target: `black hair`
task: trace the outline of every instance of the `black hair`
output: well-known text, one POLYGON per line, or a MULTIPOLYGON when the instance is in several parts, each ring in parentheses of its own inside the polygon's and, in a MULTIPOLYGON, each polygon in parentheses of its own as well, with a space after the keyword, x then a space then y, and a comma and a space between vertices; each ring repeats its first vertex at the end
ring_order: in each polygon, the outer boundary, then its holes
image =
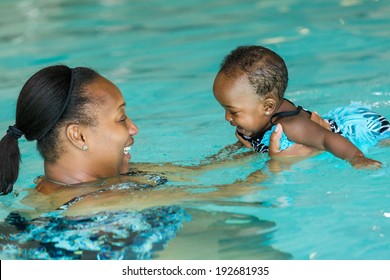
POLYGON ((235 49, 225 57, 221 64, 220 71, 229 77, 236 77, 243 74, 247 76, 249 81, 254 88, 256 93, 260 96, 265 96, 276 91, 276 95, 281 99, 283 98, 288 82, 288 71, 284 60, 276 53, 264 47, 252 45, 253 46, 240 46, 235 49))
POLYGON ((56 161, 61 151, 59 141, 59 129, 65 125, 71 123, 77 123, 87 125, 94 125, 94 117, 90 105, 96 102, 86 91, 86 86, 100 75, 93 70, 85 67, 70 68, 63 65, 45 67, 30 77, 24 85, 17 100, 15 125, 8 130, 7 133, 0 142, 0 195, 4 195, 11 192, 19 174, 19 166, 21 158, 17 137, 11 132, 15 130, 24 134, 25 138, 29 141, 37 140, 37 149, 45 161, 52 162, 56 161))

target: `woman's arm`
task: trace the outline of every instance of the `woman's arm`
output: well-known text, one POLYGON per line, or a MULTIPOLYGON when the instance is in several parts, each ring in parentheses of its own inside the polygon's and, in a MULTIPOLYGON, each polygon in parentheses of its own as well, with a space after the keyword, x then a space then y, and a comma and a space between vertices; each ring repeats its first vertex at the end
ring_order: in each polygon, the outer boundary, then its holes
MULTIPOLYGON (((130 166, 130 170, 136 172, 138 171, 150 173, 154 173, 164 175, 170 180, 177 181, 189 181, 193 180, 202 173, 208 171, 232 165, 242 164, 252 159, 257 154, 253 150, 247 151, 241 150, 245 147, 251 148, 250 143, 239 136, 236 131, 236 136, 240 140, 233 144, 228 145, 220 150, 215 154, 207 157, 199 162, 199 164, 191 165, 180 165, 167 162, 163 163, 146 163, 132 162, 130 166)), ((273 150, 280 146, 281 135, 275 134, 270 141, 270 149, 273 150)))
POLYGON ((244 147, 243 143, 239 141, 236 141, 238 142, 226 146, 221 149, 215 154, 208 156, 204 159, 200 161, 201 166, 202 165, 206 165, 215 162, 224 161, 230 157, 235 156, 233 155, 241 151, 244 147))
POLYGON ((171 186, 167 185, 154 188, 149 188, 138 190, 121 189, 121 188, 109 190, 99 193, 91 193, 91 195, 85 195, 75 203, 70 206, 63 215, 70 216, 84 215, 104 211, 117 211, 121 210, 128 211, 139 211, 147 208, 160 206, 177 205, 202 201, 207 201, 222 200, 226 198, 247 195, 263 189, 257 184, 266 178, 266 175, 259 171, 250 175, 247 180, 238 180, 229 184, 208 186, 204 187, 178 186, 171 186))

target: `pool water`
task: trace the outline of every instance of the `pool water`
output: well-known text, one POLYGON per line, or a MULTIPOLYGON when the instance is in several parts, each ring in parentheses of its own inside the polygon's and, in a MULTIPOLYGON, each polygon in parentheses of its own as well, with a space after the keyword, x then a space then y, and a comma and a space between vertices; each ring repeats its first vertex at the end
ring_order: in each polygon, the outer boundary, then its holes
MULTIPOLYGON (((136 1, 114 0, 89 1, 47 0, 1 0, 0 6, 0 132, 13 123, 16 100, 22 85, 29 76, 39 69, 52 64, 92 67, 118 85, 126 99, 128 116, 140 127, 132 152, 133 162, 171 162, 183 165, 195 165, 225 146, 235 142, 234 129, 224 119, 224 111, 212 96, 212 84, 222 58, 238 45, 259 44, 273 49, 284 58, 289 69, 290 79, 286 97, 305 108, 324 114, 333 108, 357 102, 370 106, 380 114, 390 117, 390 17, 390 2, 382 0, 305 1, 301 0, 274 1, 224 0, 208 1, 136 1)), ((185 186, 210 186, 231 183, 259 169, 267 175, 256 191, 227 198, 154 208, 135 213, 104 213, 74 220, 55 216, 59 213, 50 213, 32 221, 26 221, 17 215, 18 210, 27 208, 21 202, 25 188, 32 188, 34 178, 42 174, 43 163, 35 149, 35 144, 22 139, 20 143, 23 164, 13 194, 0 198, 1 259, 23 258, 204 259, 390 259, 390 146, 379 145, 368 149, 367 155, 382 162, 384 166, 378 170, 356 170, 344 162, 327 153, 282 168, 280 172, 271 172, 267 163, 268 158, 262 155, 199 176, 196 182, 180 182, 185 186), (73 235, 79 227, 84 229, 79 236, 73 235)))

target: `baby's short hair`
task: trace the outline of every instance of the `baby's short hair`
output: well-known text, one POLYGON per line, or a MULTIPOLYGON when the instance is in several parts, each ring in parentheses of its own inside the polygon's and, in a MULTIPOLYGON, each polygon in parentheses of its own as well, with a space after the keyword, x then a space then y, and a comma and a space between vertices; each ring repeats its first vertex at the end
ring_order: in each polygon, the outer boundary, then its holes
POLYGON ((288 83, 288 71, 284 61, 278 54, 264 47, 252 45, 254 46, 239 46, 226 56, 221 64, 220 71, 229 77, 237 77, 243 74, 245 74, 259 96, 263 97, 269 94, 273 94, 282 99, 288 83))

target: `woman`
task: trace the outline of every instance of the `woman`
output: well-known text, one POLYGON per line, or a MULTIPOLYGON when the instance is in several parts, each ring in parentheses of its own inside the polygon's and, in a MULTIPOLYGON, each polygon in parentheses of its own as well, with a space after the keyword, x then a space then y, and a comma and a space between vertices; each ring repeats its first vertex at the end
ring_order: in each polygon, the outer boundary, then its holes
MULTIPOLYGON (((138 128, 126 115, 126 104, 120 91, 114 84, 91 69, 82 67, 72 68, 65 66, 51 66, 38 71, 26 82, 21 91, 17 102, 15 126, 10 126, 0 144, 1 159, 0 164, 0 186, 2 195, 10 193, 18 177, 20 156, 18 140, 23 134, 28 141, 37 140, 37 148, 44 160, 44 175, 36 181, 37 185, 28 200, 38 208, 45 204, 44 211, 73 206, 78 202, 80 211, 84 212, 83 204, 87 203, 90 210, 93 205, 99 209, 115 203, 119 207, 123 207, 118 200, 123 200, 124 206, 132 202, 137 205, 136 209, 148 207, 154 204, 168 204, 188 198, 182 191, 164 189, 139 198, 132 193, 130 198, 119 193, 123 190, 106 189, 114 184, 122 182, 134 182, 150 186, 166 182, 159 177, 145 176, 145 172, 159 172, 172 175, 179 174, 184 177, 216 166, 209 163, 193 167, 166 166, 147 164, 132 167, 133 172, 129 173, 131 156, 130 151, 134 141, 133 137, 138 133, 138 128), (105 203, 95 202, 97 190, 100 197, 104 197, 105 203), (41 200, 50 201, 50 203, 36 203, 41 200), (143 172, 133 171, 142 168, 143 172)), ((214 195, 236 195, 246 189, 241 189, 235 184, 230 188, 226 186, 214 195)), ((255 173, 245 182, 240 182, 243 187, 264 178, 261 173, 255 173)), ((280 135, 276 135, 271 147, 271 154, 277 154, 280 135)), ((199 194, 190 198, 200 198, 203 195, 199 194)))

